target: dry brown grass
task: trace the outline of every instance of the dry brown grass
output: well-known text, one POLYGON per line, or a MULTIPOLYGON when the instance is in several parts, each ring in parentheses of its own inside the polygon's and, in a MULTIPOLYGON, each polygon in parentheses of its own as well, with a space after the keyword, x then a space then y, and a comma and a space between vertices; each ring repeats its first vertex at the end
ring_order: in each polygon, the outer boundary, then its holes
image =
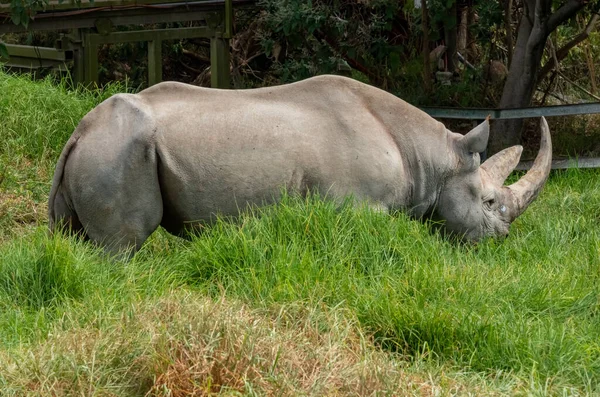
POLYGON ((124 311, 120 317, 98 320, 102 326, 70 327, 68 318, 56 326, 56 331, 40 344, 0 353, 0 382, 4 378, 10 394, 22 396, 66 396, 83 395, 106 396, 133 395, 181 397, 223 394, 253 394, 269 396, 324 395, 362 396, 377 395, 439 395, 442 389, 438 382, 444 382, 443 390, 467 394, 468 387, 444 376, 435 379, 406 370, 406 363, 399 358, 378 350, 369 338, 359 332, 356 324, 341 310, 308 310, 298 306, 282 307, 278 312, 253 310, 241 304, 222 299, 216 302, 189 292, 178 292, 157 302, 139 304, 124 311))
POLYGON ((49 186, 50 177, 46 166, 42 166, 24 158, 16 158, 14 162, 7 164, 2 164, 0 158, 0 243, 13 236, 25 233, 47 222, 47 193, 49 186))
POLYGON ((23 224, 40 224, 46 220, 47 220, 47 203, 35 201, 31 195, 20 195, 10 192, 0 192, 0 218, 9 217, 14 223, 23 224))

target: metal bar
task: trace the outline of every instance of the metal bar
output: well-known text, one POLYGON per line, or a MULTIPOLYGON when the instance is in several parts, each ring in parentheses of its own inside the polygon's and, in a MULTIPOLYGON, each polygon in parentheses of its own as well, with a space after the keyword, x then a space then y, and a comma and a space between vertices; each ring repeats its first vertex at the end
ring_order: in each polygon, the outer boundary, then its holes
POLYGON ((154 40, 149 42, 148 43, 148 86, 152 86, 162 81, 162 40, 154 40))
POLYGON ((30 21, 28 28, 10 23, 0 23, 0 34, 7 33, 13 33, 29 31, 62 30, 85 28, 94 28, 96 19, 103 18, 109 18, 114 26, 165 23, 197 21, 202 21, 206 19, 207 11, 202 11, 191 9, 179 8, 175 10, 143 9, 116 11, 99 11, 82 15, 65 17, 43 18, 47 15, 37 14, 35 20, 30 21))
POLYGON ((210 45, 211 73, 211 86, 214 88, 230 88, 230 82, 229 39, 221 38, 212 37, 210 45))
POLYGON ((3 61, 3 65, 7 67, 13 67, 26 69, 33 70, 40 69, 51 68, 55 70, 64 71, 68 70, 68 67, 64 61, 45 59, 37 59, 29 57, 11 56, 9 60, 3 61))
POLYGON ((153 30, 145 30, 121 32, 113 32, 107 35, 93 34, 88 35, 98 45, 103 44, 133 42, 162 40, 171 40, 204 37, 211 37, 214 35, 214 31, 207 27, 193 27, 191 28, 157 29, 153 30))
MULTIPOLYGON (((600 168, 600 158, 576 158, 572 159, 557 159, 552 161, 552 169, 559 169, 582 168, 600 168)), ((528 170, 533 166, 533 161, 525 161, 519 163, 515 169, 515 170, 524 171, 528 170)))
POLYGON ((65 51, 61 51, 54 48, 45 47, 29 46, 21 45, 5 44, 6 47, 11 58, 14 57, 26 58, 56 61, 64 62, 66 59, 65 51))
MULTIPOLYGON (((166 5, 173 4, 180 5, 201 4, 207 6, 222 6, 226 0, 196 0, 192 1, 178 0, 105 0, 83 1, 79 4, 72 0, 70 1, 50 0, 45 7, 46 11, 70 10, 79 9, 102 8, 117 8, 154 5, 166 5)), ((5 13, 10 13, 11 4, 7 3, 0 3, 0 12, 5 13)), ((234 0, 234 3, 248 3, 251 1, 245 0, 234 0)), ((38 9, 39 13, 45 10, 38 9)))
POLYGON ((576 115, 595 113, 600 113, 600 103, 586 103, 582 104, 566 105, 512 109, 491 109, 463 108, 422 107, 421 110, 433 117, 440 118, 467 119, 477 120, 484 119, 489 115, 491 119, 509 119, 559 116, 576 115))

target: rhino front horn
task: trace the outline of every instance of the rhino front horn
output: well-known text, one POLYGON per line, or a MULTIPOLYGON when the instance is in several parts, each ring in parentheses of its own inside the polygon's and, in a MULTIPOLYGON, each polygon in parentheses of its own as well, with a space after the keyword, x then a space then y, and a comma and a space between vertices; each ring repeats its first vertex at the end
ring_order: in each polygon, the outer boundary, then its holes
POLYGON ((540 122, 541 132, 541 138, 540 149, 531 169, 517 182, 507 187, 513 194, 515 207, 513 212, 515 218, 524 212, 531 203, 538 195, 542 189, 549 175, 551 169, 552 155, 552 146, 549 127, 544 117, 542 117, 540 122))

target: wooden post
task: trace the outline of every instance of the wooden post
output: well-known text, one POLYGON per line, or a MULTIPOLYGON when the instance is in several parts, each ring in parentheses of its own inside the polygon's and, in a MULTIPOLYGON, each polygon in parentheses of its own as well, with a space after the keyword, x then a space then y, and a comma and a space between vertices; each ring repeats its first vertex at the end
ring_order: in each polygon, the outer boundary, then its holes
POLYGON ((225 27, 224 38, 228 39, 232 38, 233 28, 233 11, 232 0, 225 0, 225 18, 224 24, 225 22, 225 27))
POLYGON ((211 86, 214 88, 230 88, 230 75, 229 40, 224 38, 216 37, 212 37, 211 40, 210 50, 211 66, 211 86))
POLYGON ((84 83, 91 87, 93 82, 97 87, 98 83, 98 47, 97 43, 93 40, 91 35, 86 32, 84 34, 84 76, 85 74, 84 83))
POLYGON ((75 85, 82 84, 85 82, 84 50, 83 46, 82 37, 82 33, 80 29, 73 29, 72 33, 71 42, 70 42, 73 47, 73 74, 72 79, 75 85))
POLYGON ((84 69, 84 52, 83 47, 80 46, 73 50, 73 57, 74 61, 73 74, 72 78, 75 85, 79 84, 83 84, 85 80, 84 69))
POLYGON ((162 81, 162 42, 159 38, 148 42, 148 86, 154 85, 162 81))

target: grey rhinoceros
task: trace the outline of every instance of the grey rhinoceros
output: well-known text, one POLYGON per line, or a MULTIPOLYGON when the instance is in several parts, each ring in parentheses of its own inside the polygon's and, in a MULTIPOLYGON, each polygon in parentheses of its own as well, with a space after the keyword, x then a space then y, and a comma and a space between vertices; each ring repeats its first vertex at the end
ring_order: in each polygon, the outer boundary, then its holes
POLYGON ((506 236, 512 221, 524 211, 540 192, 550 172, 551 160, 551 140, 546 120, 541 120, 541 147, 532 169, 516 183, 503 187, 504 181, 519 161, 522 148, 516 145, 496 154, 480 165, 479 153, 486 148, 490 124, 487 120, 465 135, 453 133, 425 113, 389 93, 351 79, 337 76, 319 76, 292 84, 266 88, 239 90, 208 89, 172 82, 158 84, 137 94, 117 94, 100 104, 83 118, 67 143, 57 164, 49 199, 49 220, 51 229, 64 225, 82 233, 111 252, 135 251, 160 224, 170 233, 181 235, 189 227, 211 221, 216 214, 236 215, 243 206, 277 202, 283 190, 304 193, 310 190, 335 200, 351 195, 357 200, 382 211, 402 210, 416 218, 430 217, 442 221, 444 229, 474 242, 486 236, 506 236))

